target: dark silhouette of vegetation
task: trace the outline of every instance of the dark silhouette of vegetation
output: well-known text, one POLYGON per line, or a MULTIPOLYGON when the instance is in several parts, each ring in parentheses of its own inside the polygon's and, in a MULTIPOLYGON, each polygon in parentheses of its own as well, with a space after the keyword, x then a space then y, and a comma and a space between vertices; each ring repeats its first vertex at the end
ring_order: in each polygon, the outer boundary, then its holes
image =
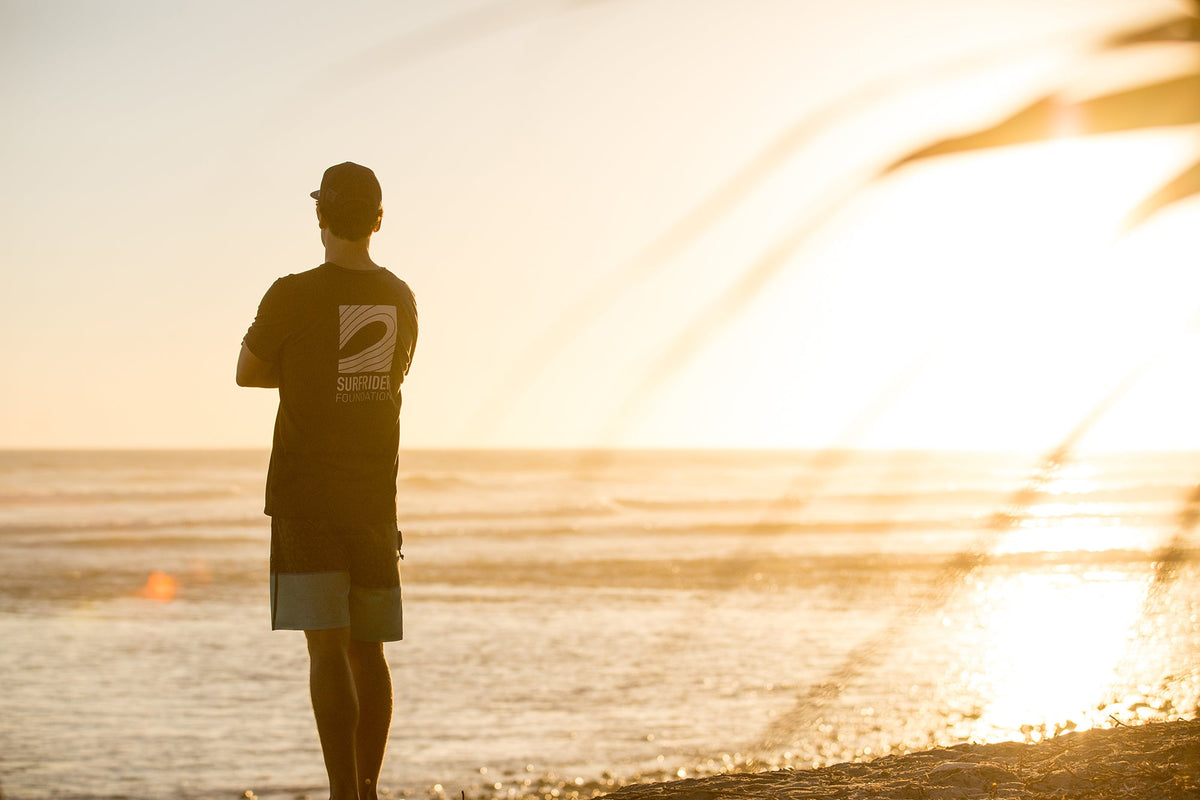
MULTIPOLYGON (((1026 105, 996 124, 959 136, 938 141, 902 157, 885 170, 884 175, 915 161, 985 149, 1045 141, 1065 135, 1092 135, 1200 123, 1200 52, 1198 48, 1195 67, 1181 75, 1082 100, 1071 100, 1058 93, 1043 96, 1026 105)), ((1145 27, 1119 33, 1105 40, 1098 48, 1103 52, 1167 44, 1191 43, 1200 48, 1200 16, 1182 15, 1145 27)), ((1197 160, 1141 202, 1129 215, 1126 226, 1136 226, 1167 206, 1200 193, 1200 160, 1197 160)), ((1193 0, 1193 5, 1200 15, 1200 0, 1193 0)))
MULTIPOLYGON (((994 147, 1051 140, 1064 131, 1064 121, 1070 120, 1072 136, 1186 125, 1200 122, 1200 68, 1182 75, 1095 98, 1073 101, 1057 96, 1039 98, 998 124, 963 136, 934 143, 899 158, 872 176, 852 175, 836 191, 827 194, 822 205, 801 217, 793 228, 750 265, 721 297, 697 314, 673 340, 634 389, 606 431, 613 437, 633 416, 647 398, 695 356, 728 322, 735 318, 784 267, 788 266, 811 236, 863 187, 914 161, 994 147)), ((1168 43, 1200 43, 1200 18, 1180 14, 1148 26, 1119 32, 1103 39, 1095 48, 1101 52, 1168 43)), ((1143 201, 1130 214, 1126 224, 1135 225, 1170 204, 1200 192, 1200 162, 1195 163, 1143 201)), ((1193 1, 1200 11, 1200 0, 1193 1)))

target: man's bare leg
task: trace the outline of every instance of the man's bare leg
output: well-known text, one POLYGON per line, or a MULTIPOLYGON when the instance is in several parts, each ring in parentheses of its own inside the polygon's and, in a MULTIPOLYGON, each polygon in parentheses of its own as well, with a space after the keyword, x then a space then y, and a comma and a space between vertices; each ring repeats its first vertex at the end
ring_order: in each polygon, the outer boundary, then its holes
POLYGON ((350 640, 348 627, 330 630, 305 631, 310 658, 310 693, 320 741, 330 784, 330 800, 358 800, 356 733, 359 722, 359 702, 349 656, 350 640))
POLYGON ((390 669, 385 657, 383 643, 351 640, 349 650, 350 662, 357 691, 359 714, 356 749, 360 800, 376 800, 378 789, 377 785, 391 724, 393 709, 393 695, 390 669))

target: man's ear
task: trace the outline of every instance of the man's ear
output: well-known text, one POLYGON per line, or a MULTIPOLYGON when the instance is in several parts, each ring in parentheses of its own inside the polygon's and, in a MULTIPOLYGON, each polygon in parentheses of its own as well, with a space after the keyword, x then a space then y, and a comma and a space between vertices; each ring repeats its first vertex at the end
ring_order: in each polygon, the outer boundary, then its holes
POLYGON ((324 230, 327 226, 321 214, 319 205, 315 206, 315 210, 318 221, 319 229, 324 230))
POLYGON ((377 232, 380 230, 382 221, 383 214, 382 210, 380 210, 378 219, 374 227, 373 232, 377 232))

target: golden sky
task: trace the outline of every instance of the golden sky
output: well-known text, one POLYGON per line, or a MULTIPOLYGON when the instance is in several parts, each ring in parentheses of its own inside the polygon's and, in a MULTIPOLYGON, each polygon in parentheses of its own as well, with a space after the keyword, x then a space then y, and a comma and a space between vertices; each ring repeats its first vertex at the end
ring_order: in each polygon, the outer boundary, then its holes
POLYGON ((371 252, 416 290, 422 339, 405 389, 404 446, 611 446, 1048 448, 1087 421, 1084 444, 1099 447, 1200 447, 1200 263, 1196 250, 1200 205, 1194 196, 1125 231, 1125 215, 1200 153, 1197 124, 1082 137, 932 159, 881 172, 908 151, 1001 119, 1050 90, 1085 93, 1198 68, 1198 44, 1099 52, 1104 36, 1188 10, 1173 0, 812 1, 602 0, 343 4, 336 14, 318 2, 174 3, 0 2, 2 175, 0 447, 268 446, 275 394, 236 388, 232 376, 240 339, 273 278, 317 265, 323 257, 309 196, 327 165, 350 159, 374 167, 384 187, 385 219, 371 252))

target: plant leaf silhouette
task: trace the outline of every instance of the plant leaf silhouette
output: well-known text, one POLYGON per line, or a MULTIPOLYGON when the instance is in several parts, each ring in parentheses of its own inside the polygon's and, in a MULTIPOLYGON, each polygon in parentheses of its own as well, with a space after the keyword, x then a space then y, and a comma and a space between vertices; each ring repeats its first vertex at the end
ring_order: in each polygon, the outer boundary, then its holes
POLYGON ((1156 212, 1171 204, 1200 193, 1200 161, 1197 161, 1165 185, 1144 200, 1127 216, 1126 227, 1133 227, 1142 223, 1156 212))
POLYGON ((945 139, 903 157, 888 169, 894 169, 915 160, 982 149, 1037 142, 1072 133, 1097 134, 1156 127, 1184 125, 1200 122, 1200 72, 1078 102, 1067 102, 1056 96, 1043 97, 998 124, 961 137, 945 139))
MULTIPOLYGON (((1064 132, 1098 133, 1200 123, 1200 70, 1174 78, 1076 102, 1052 95, 1039 99, 997 125, 968 135, 935 143, 896 160, 878 174, 884 175, 914 160, 981 149, 1048 140, 1064 132)), ((677 335, 619 409, 604 431, 604 441, 614 438, 627 426, 646 399, 693 358, 726 324, 736 317, 779 271, 792 262, 807 240, 870 180, 854 185, 852 179, 842 184, 842 192, 829 192, 821 203, 749 267, 722 297, 693 317, 690 323, 677 335)), ((1193 18, 1182 15, 1144 28, 1116 34, 1103 40, 1098 49, 1109 50, 1150 42, 1194 41, 1198 27, 1193 18)), ((1145 219, 1164 205, 1194 194, 1200 161, 1142 203, 1130 218, 1145 219)))
MULTIPOLYGON (((1200 17, 1180 16, 1170 18, 1159 23, 1143 28, 1119 33, 1106 39, 1104 43, 1105 47, 1113 49, 1133 45, 1163 42, 1200 41, 1200 17)), ((1200 2, 1196 6, 1200 9, 1200 2)))
MULTIPOLYGON (((1130 89, 1075 101, 1053 94, 1039 98, 998 123, 964 135, 935 142, 902 157, 885 169, 883 176, 918 160, 987 149, 1046 141, 1066 135, 1089 135, 1200 123, 1200 69, 1194 69, 1179 76, 1143 84, 1130 89)), ((1105 40, 1100 50, 1111 50, 1169 42, 1200 42, 1200 19, 1182 15, 1148 27, 1119 33, 1105 40)), ((1200 161, 1196 161, 1142 202, 1126 218, 1126 227, 1135 227, 1166 206, 1200 193, 1200 161)))
MULTIPOLYGON (((533 380, 579 334, 635 286, 644 281, 698 241, 702 235, 719 224, 793 158, 839 122, 844 121, 910 85, 937 80, 947 74, 973 70, 1012 59, 1014 48, 1010 44, 990 51, 935 62, 873 80, 806 113, 774 137, 634 255, 600 278, 599 282, 579 298, 565 306, 549 325, 521 351, 503 386, 476 413, 466 429, 473 439, 487 435, 520 401, 533 380)), ((731 293, 730 307, 741 305, 787 260, 770 254, 751 265, 731 293)), ((720 303, 702 312, 674 345, 674 355, 664 357, 663 362, 673 368, 686 359, 688 350, 694 351, 705 334, 699 332, 713 315, 727 320, 731 311, 720 303)), ((821 227, 804 217, 797 224, 804 235, 790 234, 770 248, 774 252, 798 250, 802 239, 821 227)), ((610 434, 626 422, 636 401, 630 400, 610 428, 610 434)), ((815 214, 826 220, 838 204, 825 202, 815 214)), ((1062 36, 1047 36, 1037 44, 1060 44, 1062 36)), ((707 326, 709 336, 720 326, 707 326)))

